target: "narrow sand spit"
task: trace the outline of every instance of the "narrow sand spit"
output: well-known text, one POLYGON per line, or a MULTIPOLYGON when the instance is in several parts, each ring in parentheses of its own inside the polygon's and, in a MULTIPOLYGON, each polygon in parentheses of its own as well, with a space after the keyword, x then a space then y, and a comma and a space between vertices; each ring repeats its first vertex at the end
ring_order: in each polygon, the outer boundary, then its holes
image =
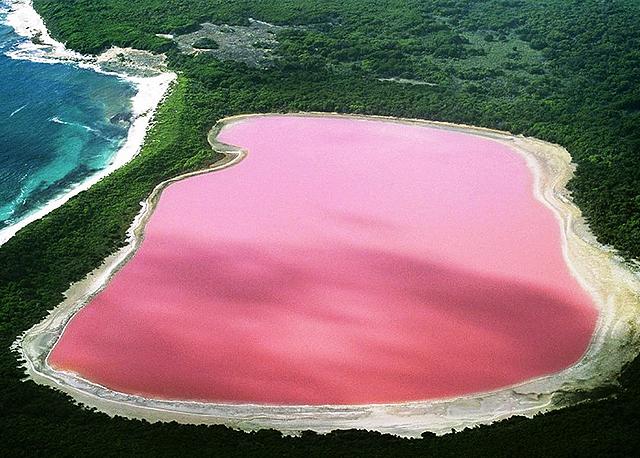
MULTIPOLYGON (((579 362, 561 372, 495 391, 441 400, 392 404, 341 406, 277 406, 221 404, 148 399, 113 391, 72 374, 53 370, 47 363, 47 357, 73 315, 97 294, 134 253, 142 241, 144 228, 163 189, 171 183, 199 173, 206 173, 230 166, 242 160, 245 153, 218 142, 215 138, 224 126, 256 115, 244 115, 221 120, 209 133, 209 142, 214 150, 225 153, 225 158, 210 169, 184 175, 160 184, 142 205, 142 210, 129 230, 129 244, 105 260, 103 265, 69 288, 66 294, 67 299, 53 310, 46 319, 29 330, 15 342, 14 349, 20 353, 27 373, 35 381, 58 389, 70 395, 79 403, 94 407, 109 414, 155 421, 177 421, 185 423, 223 424, 244 429, 274 428, 290 434, 307 429, 324 432, 340 428, 364 428, 406 436, 417 436, 424 431, 443 433, 516 415, 530 415, 566 405, 572 392, 589 389, 613 380, 623 364, 636 356, 639 342, 636 330, 640 305, 640 278, 611 251, 596 242, 577 207, 571 202, 565 187, 574 170, 570 156, 564 148, 535 139, 514 136, 509 133, 474 127, 427 121, 378 117, 351 116, 352 119, 373 119, 427 126, 473 134, 500 142, 524 157, 534 176, 535 197, 554 212, 562 228, 564 257, 574 276, 593 297, 600 310, 599 322, 588 350, 579 362)), ((344 116, 335 114, 300 113, 289 116, 344 116)))

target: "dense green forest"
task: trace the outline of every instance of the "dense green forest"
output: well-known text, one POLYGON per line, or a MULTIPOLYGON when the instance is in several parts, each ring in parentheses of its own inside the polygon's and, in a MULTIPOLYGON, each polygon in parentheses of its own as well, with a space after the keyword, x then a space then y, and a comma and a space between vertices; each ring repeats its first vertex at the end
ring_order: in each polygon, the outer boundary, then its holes
POLYGON ((8 456, 42 453, 73 455, 87 454, 214 455, 278 454, 287 456, 490 455, 609 454, 636 455, 640 444, 640 359, 629 365, 616 386, 588 396, 591 400, 529 420, 517 418, 436 438, 429 434, 414 440, 360 431, 342 431, 323 436, 307 432, 298 437, 283 437, 273 430, 247 434, 223 427, 185 426, 115 419, 74 406, 64 395, 30 382, 25 383, 15 355, 8 350, 16 336, 34 324, 61 300, 64 291, 123 243, 126 232, 142 201, 159 181, 213 163, 217 158, 206 143, 206 132, 221 117, 241 113, 308 110, 405 116, 481 125, 537 137, 566 146, 579 167, 570 185, 573 195, 600 241, 613 246, 629 259, 640 258, 640 27, 640 3, 634 0, 242 0, 34 0, 53 36, 82 53, 96 53, 114 44, 167 53, 169 66, 181 76, 159 111, 139 157, 41 220, 29 225, 0 249, 0 425, 0 445, 8 456), (172 40, 155 35, 186 33, 205 21, 246 26, 250 18, 290 27, 278 31, 274 65, 262 69, 216 59, 206 53, 181 54, 172 40), (423 84, 401 84, 387 79, 400 78, 423 84))

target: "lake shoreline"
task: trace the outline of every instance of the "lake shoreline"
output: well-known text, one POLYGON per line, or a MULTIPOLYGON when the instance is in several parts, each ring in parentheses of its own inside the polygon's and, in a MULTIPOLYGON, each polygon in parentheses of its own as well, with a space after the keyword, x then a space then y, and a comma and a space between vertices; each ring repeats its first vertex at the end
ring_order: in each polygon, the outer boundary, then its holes
POLYGON ((171 183, 201 173, 206 173, 232 165, 242 159, 244 153, 216 141, 215 137, 224 126, 256 115, 236 116, 219 121, 209 134, 209 142, 214 150, 226 153, 224 161, 210 168, 177 177, 162 183, 156 187, 130 229, 128 245, 110 257, 84 280, 73 285, 66 293, 67 300, 54 309, 46 319, 26 332, 13 347, 21 353, 28 374, 38 382, 55 387, 69 394, 77 401, 110 414, 156 421, 177 421, 187 423, 220 423, 244 429, 275 428, 288 433, 309 429, 325 432, 338 428, 366 428, 406 436, 417 436, 426 429, 440 434, 470 426, 487 423, 517 414, 528 416, 565 405, 561 393, 594 388, 614 379, 623 364, 635 357, 638 342, 631 330, 636 322, 638 278, 616 259, 613 253, 596 243, 576 206, 572 204, 564 186, 574 172, 569 154, 560 146, 495 130, 428 121, 372 116, 340 115, 328 113, 296 113, 288 116, 346 116, 352 119, 367 119, 416 124, 483 136, 507 145, 525 158, 534 176, 536 198, 553 211, 562 226, 564 256, 574 276, 600 307, 600 319, 589 349, 580 361, 561 372, 490 392, 433 401, 356 406, 272 406, 217 404, 186 401, 161 401, 114 392, 72 374, 55 371, 47 363, 46 358, 71 317, 99 291, 133 254, 142 240, 144 227, 163 189, 171 183), (607 356, 611 351, 617 355, 613 362, 607 356))

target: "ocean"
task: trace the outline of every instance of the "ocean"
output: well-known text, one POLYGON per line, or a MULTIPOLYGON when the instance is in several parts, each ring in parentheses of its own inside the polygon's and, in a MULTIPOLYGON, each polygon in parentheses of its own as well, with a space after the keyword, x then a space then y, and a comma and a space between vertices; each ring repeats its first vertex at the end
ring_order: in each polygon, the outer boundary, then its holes
POLYGON ((132 98, 136 93, 135 85, 120 77, 101 73, 69 63, 40 62, 9 57, 30 40, 16 34, 6 23, 9 5, 0 1, 0 232, 23 222, 58 198, 108 167, 126 140, 132 117, 132 98))

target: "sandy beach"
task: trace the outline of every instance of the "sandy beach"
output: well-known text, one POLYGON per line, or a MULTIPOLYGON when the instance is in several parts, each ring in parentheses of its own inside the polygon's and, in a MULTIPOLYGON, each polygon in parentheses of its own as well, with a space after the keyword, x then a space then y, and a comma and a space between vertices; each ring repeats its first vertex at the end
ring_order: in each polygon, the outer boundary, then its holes
MULTIPOLYGON (((487 129, 428 121, 390 118, 353 116, 358 119, 373 119, 422 125, 472 134, 498 141, 524 157, 534 176, 535 197, 554 212, 562 230, 563 254, 572 274, 593 298, 599 309, 599 323, 588 350, 579 362, 561 372, 495 391, 435 401, 349 406, 273 406, 218 404, 147 399, 112 391, 69 373, 55 371, 47 363, 47 356, 72 316, 89 301, 130 258, 142 241, 144 228, 162 191, 168 184, 195 174, 184 175, 160 184, 143 204, 141 211, 130 229, 128 245, 104 261, 103 265, 66 291, 66 300, 52 311, 46 319, 29 330, 15 342, 14 349, 20 353, 27 374, 35 381, 58 389, 72 396, 79 403, 96 408, 109 414, 156 421, 174 420, 186 423, 224 424, 244 429, 271 427, 289 433, 310 429, 322 432, 340 428, 364 428, 406 436, 417 436, 427 430, 442 434, 451 430, 487 423, 517 414, 529 416, 565 405, 571 392, 593 388, 614 379, 622 365, 637 355, 638 339, 634 332, 638 319, 640 280, 612 251, 599 245, 591 234, 579 210, 571 201, 565 187, 575 169, 565 148, 538 140, 487 129)), ((226 153, 225 159, 213 167, 196 173, 206 173, 233 165, 242 159, 245 154, 216 141, 217 134, 225 125, 247 119, 250 115, 222 119, 210 132, 209 141, 214 150, 226 153)), ((300 113, 290 116, 339 116, 335 114, 300 113)))
POLYGON ((109 166, 100 171, 66 193, 59 196, 15 224, 0 230, 0 246, 4 243, 22 228, 64 204, 71 198, 94 184, 128 162, 139 153, 156 109, 167 93, 177 75, 160 66, 152 68, 142 77, 141 68, 133 66, 120 72, 115 72, 104 68, 118 53, 137 55, 135 50, 118 49, 116 53, 112 50, 107 51, 100 56, 86 56, 70 50, 50 36, 42 19, 33 8, 31 0, 11 0, 11 9, 7 17, 7 22, 17 34, 30 40, 21 44, 16 50, 9 53, 10 58, 25 59, 45 63, 66 63, 113 75, 129 81, 136 87, 136 94, 132 100, 133 121, 130 127, 125 141, 113 157, 109 166))

